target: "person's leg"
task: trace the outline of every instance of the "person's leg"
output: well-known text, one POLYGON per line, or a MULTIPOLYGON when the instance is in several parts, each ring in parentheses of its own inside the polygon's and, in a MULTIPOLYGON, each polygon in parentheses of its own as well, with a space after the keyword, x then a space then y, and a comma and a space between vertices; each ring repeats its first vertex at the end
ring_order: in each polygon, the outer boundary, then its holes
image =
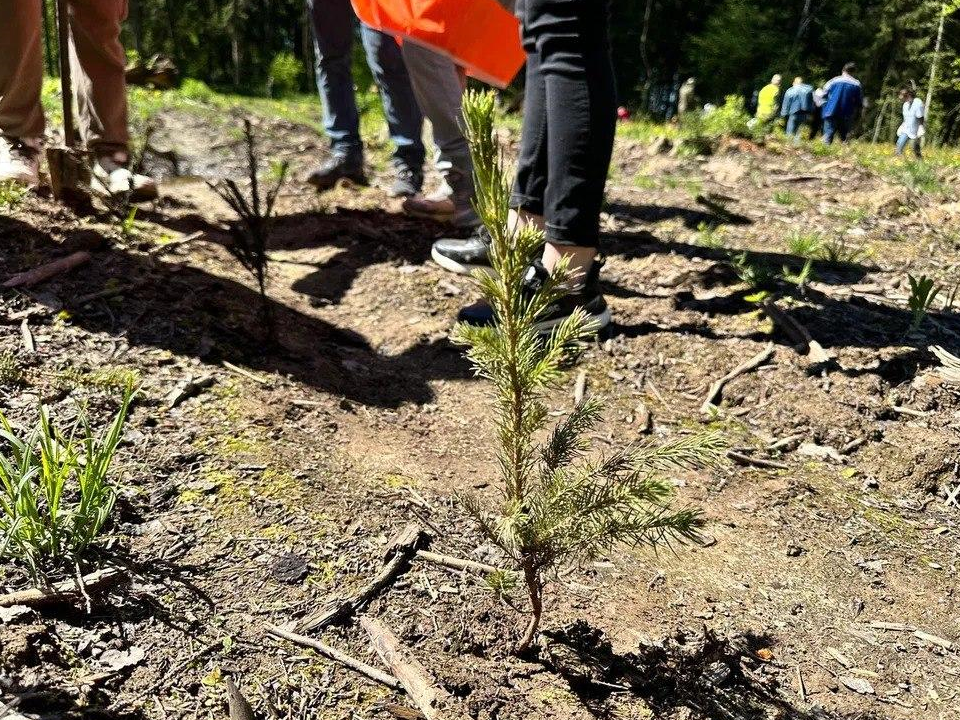
POLYGON ((903 133, 898 136, 896 143, 895 154, 898 155, 902 155, 903 151, 910 139, 908 135, 903 133))
POLYGON ((417 103, 400 47, 394 37, 361 25, 361 35, 368 63, 380 90, 380 95, 391 138, 395 145, 394 157, 398 172, 407 171, 413 175, 411 179, 414 192, 419 191, 422 180, 422 174, 425 157, 425 149, 422 139, 423 115, 417 103))
POLYGON ((583 282, 592 265, 599 239, 599 219, 612 152, 616 123, 616 100, 608 31, 608 2, 604 0, 529 0, 527 22, 536 40, 546 92, 548 182, 545 195, 544 210, 547 245, 544 254, 544 265, 549 271, 563 255, 567 257, 574 282, 583 282))
POLYGON ((919 136, 913 140, 913 151, 915 156, 918 160, 922 158, 922 140, 919 136))
POLYGON ((356 104, 352 70, 352 51, 356 22, 356 17, 349 0, 306 0, 314 34, 317 86, 323 108, 325 129, 334 156, 345 160, 354 170, 362 170, 362 147, 359 128, 359 115, 356 104))
POLYGON ((70 22, 71 40, 70 55, 74 93, 77 99, 78 126, 82 139, 94 155, 92 187, 96 192, 108 195, 128 194, 129 201, 140 202, 155 199, 158 194, 156 182, 147 176, 133 173, 129 168, 129 151, 128 108, 125 79, 125 54, 120 39, 121 24, 127 13, 127 0, 70 0, 70 22))
POLYGON ((836 129, 834 123, 834 119, 831 117, 824 117, 822 121, 823 123, 823 142, 826 144, 832 144, 836 129))
POLYGON ((798 117, 796 113, 792 113, 787 116, 785 133, 789 138, 795 135, 797 131, 798 117))
POLYGON ((0 5, 0 114, 0 180, 11 180, 31 185, 38 181, 39 149, 44 130, 44 120, 41 104, 42 64, 41 35, 42 25, 39 2, 23 2, 16 0, 0 5))
POLYGON ((848 138, 851 123, 849 118, 841 118, 836 121, 836 131, 839 136, 841 143, 846 143, 848 138))
POLYGON ((70 55, 80 134, 87 146, 97 154, 111 155, 115 153, 126 155, 129 138, 127 120, 127 104, 125 78, 125 54, 120 41, 120 26, 127 14, 127 0, 71 0, 70 7, 71 50, 70 55))
POLYGON ((430 198, 414 197, 405 202, 404 209, 411 214, 451 220, 456 226, 473 227, 479 223, 472 206, 473 194, 473 169, 468 142, 464 132, 462 117, 462 97, 464 89, 455 63, 448 57, 409 40, 403 44, 402 52, 417 101, 423 113, 432 125, 433 140, 437 151, 437 166, 451 192, 449 196, 430 198))

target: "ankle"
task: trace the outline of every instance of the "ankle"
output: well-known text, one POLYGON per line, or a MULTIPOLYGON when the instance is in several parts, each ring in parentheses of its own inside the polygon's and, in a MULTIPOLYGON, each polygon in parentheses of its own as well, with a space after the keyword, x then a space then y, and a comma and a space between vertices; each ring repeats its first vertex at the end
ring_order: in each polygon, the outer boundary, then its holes
POLYGON ((510 208, 508 216, 508 229, 512 234, 527 226, 531 226, 539 230, 543 230, 545 226, 544 216, 531 213, 521 208, 514 209, 510 208))

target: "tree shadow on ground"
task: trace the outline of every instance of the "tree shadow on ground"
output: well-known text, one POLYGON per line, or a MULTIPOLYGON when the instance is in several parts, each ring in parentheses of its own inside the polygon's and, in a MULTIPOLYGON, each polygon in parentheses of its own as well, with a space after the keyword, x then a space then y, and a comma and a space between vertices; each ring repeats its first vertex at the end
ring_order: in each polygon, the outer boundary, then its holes
POLYGON ((688 229, 697 229, 702 225, 712 226, 725 225, 749 225, 753 222, 750 218, 724 208, 719 204, 699 197, 697 201, 704 206, 703 210, 671 205, 636 204, 619 202, 609 202, 604 207, 605 211, 614 216, 652 224, 679 218, 688 229))
MULTIPOLYGON (((364 336, 271 300, 280 340, 277 348, 260 343, 262 329, 257 326, 258 293, 239 282, 192 267, 113 249, 98 252, 83 271, 60 277, 34 294, 55 310, 68 309, 71 322, 88 330, 126 339, 133 346, 153 346, 213 363, 225 360, 267 372, 285 374, 307 385, 365 404, 391 408, 407 402, 426 403, 434 398, 430 380, 474 377, 460 350, 444 339, 421 342, 396 355, 380 354, 364 336), (87 293, 119 283, 130 288, 116 297, 77 302, 87 293)), ((63 252, 51 236, 12 218, 0 218, 0 236, 12 238, 0 265, 8 274, 46 261, 63 252)))
MULTIPOLYGON (((96 691, 92 696, 82 703, 76 696, 76 691, 71 692, 63 688, 40 686, 14 696, 15 707, 8 706, 4 709, 12 712, 14 717, 20 717, 24 714, 31 718, 35 717, 41 720, 147 720, 148 716, 141 710, 110 710, 109 705, 112 700, 109 691, 103 690, 96 691)), ((10 701, 0 696, 0 704, 10 701)))
POLYGON ((774 641, 770 637, 748 634, 731 638, 718 636, 707 628, 697 631, 680 631, 660 642, 642 643, 636 651, 618 655, 601 631, 580 620, 565 628, 545 633, 547 640, 541 654, 541 662, 551 671, 564 678, 571 690, 596 718, 621 717, 618 706, 633 697, 643 701, 658 717, 674 717, 678 711, 695 720, 726 718, 738 720, 764 720, 772 716, 803 720, 879 720, 882 716, 869 713, 837 714, 807 703, 799 703, 786 695, 774 673, 768 673, 757 652, 772 646, 774 641))

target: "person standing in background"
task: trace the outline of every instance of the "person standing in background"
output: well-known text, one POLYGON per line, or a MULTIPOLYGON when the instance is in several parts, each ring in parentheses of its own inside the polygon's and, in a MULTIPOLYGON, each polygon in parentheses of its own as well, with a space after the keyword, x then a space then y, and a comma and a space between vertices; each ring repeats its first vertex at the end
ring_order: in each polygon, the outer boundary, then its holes
POLYGON ((846 142, 855 120, 863 106, 863 94, 861 84, 852 74, 855 69, 855 63, 848 63, 843 66, 842 74, 830 80, 824 87, 824 104, 822 109, 824 140, 825 144, 832 144, 834 137, 839 136, 840 142, 846 142))
MULTIPOLYGON (((69 54, 73 77, 81 138, 93 157, 91 189, 103 195, 128 194, 132 203, 156 199, 158 192, 155 180, 130 171, 128 116, 125 77, 125 53, 120 41, 121 22, 126 18, 126 0, 71 0, 65 22, 69 23, 71 43, 69 54)), ((45 121, 41 103, 42 65, 42 27, 41 4, 38 0, 8 0, 0 3, 0 180, 33 186, 39 183, 39 168, 45 121)))
MULTIPOLYGON (((317 85, 323 106, 325 128, 331 144, 331 157, 308 174, 307 181, 319 191, 329 190, 342 178, 362 185, 367 183, 352 69, 354 37, 358 21, 349 0, 306 0, 312 22, 317 60, 317 85)), ((361 24, 360 31, 367 61, 378 87, 390 135, 395 147, 393 161, 394 178, 386 193, 393 197, 412 196, 422 188, 425 148, 422 140, 423 116, 416 100, 399 46, 393 37, 361 24)))
POLYGON ((766 124, 772 122, 777 116, 779 94, 782 79, 780 74, 774 74, 771 81, 760 90, 758 94, 757 101, 756 120, 761 124, 766 124))
POLYGON ((814 107, 813 92, 813 87, 804 82, 802 77, 797 76, 794 80, 792 85, 784 94, 780 115, 786 119, 786 135, 793 138, 795 143, 800 143, 800 130, 807 120, 814 107))
POLYGON ((695 78, 690 77, 686 80, 679 89, 677 105, 677 117, 680 118, 685 114, 696 108, 695 88, 696 84, 695 78))
POLYGON ((899 96, 903 103, 902 110, 903 122, 897 130, 896 155, 901 155, 908 144, 912 144, 913 153, 917 159, 922 159, 922 138, 925 133, 924 116, 925 110, 923 101, 916 97, 913 87, 908 85, 902 89, 899 96))

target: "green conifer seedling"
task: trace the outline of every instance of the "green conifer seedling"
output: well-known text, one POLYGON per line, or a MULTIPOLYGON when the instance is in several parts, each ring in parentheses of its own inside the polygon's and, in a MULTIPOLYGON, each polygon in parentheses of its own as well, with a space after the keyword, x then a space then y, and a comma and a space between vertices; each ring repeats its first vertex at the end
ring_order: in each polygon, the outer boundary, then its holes
POLYGON ((514 231, 508 227, 508 181, 494 129, 494 96, 489 93, 468 92, 464 100, 464 115, 475 167, 476 211, 493 238, 490 253, 494 274, 475 274, 481 292, 493 308, 498 322, 492 327, 457 326, 454 339, 465 346, 478 375, 492 383, 497 434, 497 454, 502 500, 494 509, 471 497, 466 501, 488 537, 512 559, 526 586, 533 614, 515 651, 524 652, 532 644, 541 620, 546 579, 562 564, 594 557, 619 542, 656 547, 673 540, 694 540, 703 522, 699 509, 671 510, 672 484, 662 476, 666 471, 701 467, 718 459, 722 443, 717 435, 700 435, 659 446, 646 444, 617 451, 606 457, 588 456, 587 435, 600 420, 602 405, 596 398, 581 402, 541 440, 549 422, 544 396, 562 378, 562 365, 595 330, 584 313, 575 312, 545 337, 537 332, 536 320, 563 292, 569 274, 563 262, 535 293, 523 287, 524 272, 544 241, 542 233, 528 226, 514 231))

